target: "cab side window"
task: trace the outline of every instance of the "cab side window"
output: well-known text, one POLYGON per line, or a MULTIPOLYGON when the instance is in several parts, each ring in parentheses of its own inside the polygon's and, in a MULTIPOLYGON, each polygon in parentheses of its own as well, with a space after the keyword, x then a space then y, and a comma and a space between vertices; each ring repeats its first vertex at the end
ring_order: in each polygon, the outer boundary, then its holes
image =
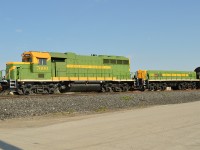
POLYGON ((47 59, 41 58, 38 59, 39 65, 47 65, 47 59))

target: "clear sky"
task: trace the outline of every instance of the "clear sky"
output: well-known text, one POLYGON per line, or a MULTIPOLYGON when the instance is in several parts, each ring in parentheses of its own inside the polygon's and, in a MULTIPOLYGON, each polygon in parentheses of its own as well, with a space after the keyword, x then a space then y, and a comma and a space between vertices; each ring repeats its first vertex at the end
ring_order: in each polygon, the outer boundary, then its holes
POLYGON ((65 52, 69 51, 86 55, 94 54, 103 55, 120 55, 130 57, 131 61, 131 69, 133 72, 139 69, 185 70, 193 70, 200 65, 200 0, 0 0, 0 69, 5 69, 5 63, 9 61, 21 61, 21 54, 25 51, 35 50, 40 51, 65 52))

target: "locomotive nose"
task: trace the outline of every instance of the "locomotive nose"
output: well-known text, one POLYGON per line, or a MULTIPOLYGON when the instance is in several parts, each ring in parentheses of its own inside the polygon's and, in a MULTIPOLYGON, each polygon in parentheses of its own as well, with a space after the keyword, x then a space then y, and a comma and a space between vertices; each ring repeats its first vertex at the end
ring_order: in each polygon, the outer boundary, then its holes
POLYGON ((194 71, 196 72, 197 78, 198 79, 200 79, 200 67, 197 67, 194 71))

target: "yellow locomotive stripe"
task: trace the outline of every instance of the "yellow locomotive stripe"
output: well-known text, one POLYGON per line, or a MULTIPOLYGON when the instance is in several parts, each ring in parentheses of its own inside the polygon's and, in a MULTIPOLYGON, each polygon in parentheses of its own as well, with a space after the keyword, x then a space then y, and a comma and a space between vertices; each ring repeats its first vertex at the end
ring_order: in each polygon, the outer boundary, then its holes
POLYGON ((26 65, 30 65, 30 62, 8 62, 7 65, 12 65, 10 64, 18 65, 16 64, 22 65, 20 64, 24 65, 22 64, 26 65))
POLYGON ((188 77, 190 75, 188 74, 162 74, 162 76, 171 77, 188 77))
POLYGON ((12 66, 9 70, 9 71, 6 75, 6 79, 8 77, 9 73, 13 70, 17 68, 16 66, 12 66))
POLYGON ((16 66, 12 66, 9 70, 10 71, 14 70, 15 68, 16 70, 16 66))
MULTIPOLYGON (((161 74, 162 77, 189 77, 189 74, 161 74)), ((157 74, 150 74, 151 77, 159 77, 161 75, 157 74)))
POLYGON ((65 67, 69 68, 73 68, 76 69, 74 68, 85 69, 110 69, 113 67, 109 66, 103 66, 89 65, 68 65, 65 67))

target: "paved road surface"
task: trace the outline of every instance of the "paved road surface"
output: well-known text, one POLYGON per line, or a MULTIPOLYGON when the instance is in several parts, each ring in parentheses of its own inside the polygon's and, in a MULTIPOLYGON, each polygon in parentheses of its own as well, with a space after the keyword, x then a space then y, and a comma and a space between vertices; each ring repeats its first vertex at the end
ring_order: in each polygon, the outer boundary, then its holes
POLYGON ((63 118, 55 120, 48 120, 44 121, 40 120, 24 121, 16 121, 0 122, 0 149, 5 150, 22 150, 20 149, 29 150, 68 150, 200 150, 200 102, 195 102, 191 103, 174 105, 158 106, 147 108, 101 114, 84 117, 77 116, 72 119, 68 118, 63 118))

